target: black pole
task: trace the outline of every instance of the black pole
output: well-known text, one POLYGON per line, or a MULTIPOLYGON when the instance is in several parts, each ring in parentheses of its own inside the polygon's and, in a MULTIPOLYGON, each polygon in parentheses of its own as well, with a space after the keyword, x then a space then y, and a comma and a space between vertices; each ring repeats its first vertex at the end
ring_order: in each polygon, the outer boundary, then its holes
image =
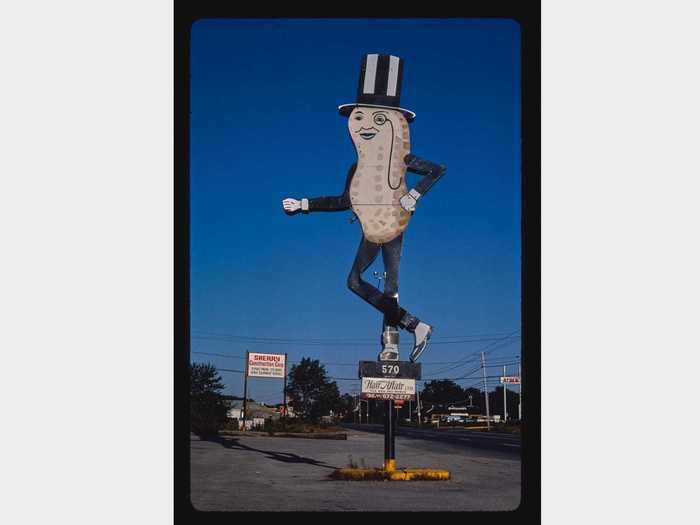
POLYGON ((393 400, 386 400, 386 406, 385 423, 384 427, 385 435, 385 447, 384 470, 391 471, 395 470, 395 432, 393 412, 393 400))

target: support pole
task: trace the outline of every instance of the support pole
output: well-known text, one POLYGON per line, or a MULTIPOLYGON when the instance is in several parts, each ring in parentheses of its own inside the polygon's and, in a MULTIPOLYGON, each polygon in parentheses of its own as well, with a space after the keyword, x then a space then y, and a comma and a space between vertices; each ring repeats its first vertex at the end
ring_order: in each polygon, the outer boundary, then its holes
POLYGON ((247 403, 247 391, 248 375, 249 355, 249 351, 246 351, 246 360, 244 378, 244 389, 243 412, 243 430, 247 429, 246 428, 247 403))
POLYGON ((283 398, 283 413, 285 420, 287 416, 287 399, 286 395, 287 377, 287 361, 288 357, 286 352, 285 354, 285 366, 284 375, 283 398))
POLYGON ((394 406, 393 400, 386 400, 386 406, 385 423, 384 428, 385 434, 384 447, 385 451, 384 456, 384 470, 391 472, 395 470, 395 433, 393 412, 394 406))
POLYGON ((486 405, 487 426, 487 430, 490 430, 490 415, 489 404, 488 391, 486 377, 485 356, 484 352, 481 352, 481 360, 483 376, 485 401, 486 405))
POLYGON ((519 409, 518 417, 521 422, 522 420, 522 380, 521 365, 519 365, 519 398, 518 411, 519 409))

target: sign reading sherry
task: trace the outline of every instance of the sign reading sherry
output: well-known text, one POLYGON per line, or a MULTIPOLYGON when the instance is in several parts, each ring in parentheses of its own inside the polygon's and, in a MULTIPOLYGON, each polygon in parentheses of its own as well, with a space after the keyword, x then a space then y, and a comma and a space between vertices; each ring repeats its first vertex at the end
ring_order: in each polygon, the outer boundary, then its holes
POLYGON ((252 353, 248 354, 247 376, 252 377, 260 377, 285 378, 285 354, 274 354, 252 353))

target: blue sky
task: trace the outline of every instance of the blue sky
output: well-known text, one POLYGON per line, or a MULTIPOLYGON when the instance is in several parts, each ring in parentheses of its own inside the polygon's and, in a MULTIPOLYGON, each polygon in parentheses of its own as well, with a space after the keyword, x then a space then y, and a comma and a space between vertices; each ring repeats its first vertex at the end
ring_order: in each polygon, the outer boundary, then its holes
MULTIPOLYGON (((340 20, 264 19, 199 20, 192 28, 191 69, 191 339, 192 361, 209 361, 222 368, 243 370, 245 350, 288 354, 291 362, 309 356, 320 359, 334 378, 356 378, 358 360, 377 358, 381 315, 345 287, 360 237, 359 223, 350 224, 350 211, 287 216, 281 210, 281 199, 340 194, 355 152, 348 134, 346 118, 336 113, 338 104, 354 102, 361 58, 366 53, 394 54, 405 60, 401 105, 418 113, 411 127, 412 152, 447 167, 447 173, 420 202, 405 234, 400 279, 400 300, 406 308, 434 326, 434 338, 422 358, 424 378, 469 376, 458 382, 465 387, 479 380, 477 353, 485 348, 490 363, 515 362, 520 350, 520 263, 520 32, 517 22, 504 19, 350 19, 340 20)), ((264 402, 281 402, 281 381, 255 378, 248 383, 250 396, 264 402)), ((222 372, 228 394, 243 394, 243 374, 222 372)), ((413 336, 401 332, 402 359, 407 359, 413 336)), ((338 380, 342 393, 358 388, 358 381, 338 380)), ((381 256, 364 276, 376 285, 371 271, 381 270, 381 256)), ((492 368, 488 375, 498 375, 503 369, 492 368)), ((408 188, 419 179, 411 173, 408 188)))

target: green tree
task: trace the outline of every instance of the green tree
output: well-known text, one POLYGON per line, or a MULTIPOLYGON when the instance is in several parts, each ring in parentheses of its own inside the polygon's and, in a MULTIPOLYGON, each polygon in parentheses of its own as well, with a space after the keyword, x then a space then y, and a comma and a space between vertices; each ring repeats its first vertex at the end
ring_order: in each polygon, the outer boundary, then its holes
POLYGON ((190 377, 190 428, 192 432, 204 438, 216 435, 223 426, 227 419, 227 412, 230 407, 229 402, 221 393, 225 387, 214 365, 210 364, 193 363, 189 365, 190 377))
POLYGON ((339 401, 339 405, 338 412, 339 417, 345 421, 353 421, 356 402, 356 398, 350 394, 346 393, 341 396, 339 401))
POLYGON ((434 380, 426 383, 420 395, 422 403, 431 403, 436 405, 444 410, 449 404, 463 402, 465 399, 465 392, 458 384, 453 381, 445 379, 446 380, 434 380))
POLYGON ((287 389, 286 391, 296 414, 304 420, 317 421, 324 415, 328 415, 331 410, 335 413, 342 407, 339 391, 336 383, 329 380, 324 366, 320 364, 319 360, 313 360, 309 358, 303 358, 299 364, 293 365, 289 373, 287 389))

